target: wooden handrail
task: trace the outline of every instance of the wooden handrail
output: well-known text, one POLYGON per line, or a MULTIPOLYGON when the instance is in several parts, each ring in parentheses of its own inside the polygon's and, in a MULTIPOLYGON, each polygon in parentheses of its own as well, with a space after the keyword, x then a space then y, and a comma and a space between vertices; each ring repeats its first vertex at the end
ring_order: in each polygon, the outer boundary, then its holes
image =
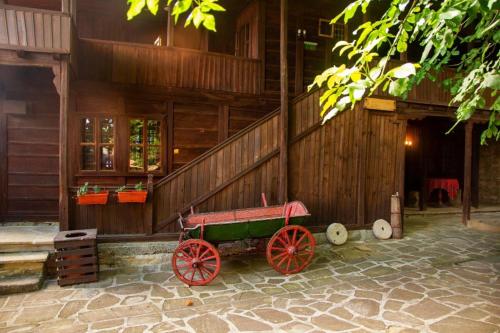
POLYGON ((202 160, 211 155, 222 149, 231 143, 237 140, 243 136, 243 135, 247 134, 259 126, 263 123, 275 116, 279 114, 279 107, 277 109, 256 121, 240 131, 234 135, 226 139, 217 145, 202 154, 180 168, 176 170, 170 174, 159 180, 155 183, 154 188, 158 188, 158 187, 174 178, 179 174, 185 171, 202 160))
POLYGON ((65 16, 69 17, 70 15, 61 11, 57 11, 45 9, 36 8, 19 6, 4 4, 0 3, 0 8, 9 9, 20 11, 28 11, 33 12, 48 13, 46 14, 65 16))
POLYGON ((105 40, 85 37, 80 37, 79 40, 95 43, 114 45, 128 46, 137 48, 141 48, 152 49, 162 51, 173 51, 180 52, 197 54, 202 55, 207 55, 219 57, 223 57, 231 59, 241 60, 251 62, 259 63, 262 62, 258 59, 243 57, 235 56, 228 54, 207 51, 203 51, 194 49, 177 47, 173 46, 158 46, 146 44, 132 42, 116 41, 105 40))

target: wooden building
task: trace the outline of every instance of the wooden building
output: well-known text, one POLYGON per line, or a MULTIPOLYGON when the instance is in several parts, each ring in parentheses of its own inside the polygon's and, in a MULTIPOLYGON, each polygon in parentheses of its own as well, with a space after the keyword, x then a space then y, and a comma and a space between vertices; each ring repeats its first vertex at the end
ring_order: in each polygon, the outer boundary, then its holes
MULTIPOLYGON (((313 215, 313 225, 320 229, 336 220, 351 228, 367 228, 377 218, 390 218, 390 196, 398 191, 402 197, 411 192, 419 192, 423 210, 429 196, 427 177, 456 178, 463 193, 465 219, 470 213, 470 204, 499 204, 499 144, 481 147, 477 144, 482 118, 480 114, 447 137, 441 136, 454 117, 449 95, 433 82, 425 81, 404 101, 391 99, 383 94, 366 100, 353 112, 345 112, 322 127, 319 115, 319 91, 305 92, 313 77, 327 66, 346 61, 332 56, 330 50, 337 40, 350 38, 350 27, 342 24, 329 25, 329 20, 345 6, 348 1, 330 2, 319 0, 306 4, 299 0, 221 0, 227 11, 219 16, 217 33, 174 25, 164 7, 157 16, 143 15, 130 22, 125 20, 126 0, 0 0, 0 220, 59 220, 61 229, 98 228, 102 240, 176 239, 178 212, 224 210, 260 205, 260 194, 265 192, 270 203, 278 204, 286 200, 302 199, 313 215), (87 182, 114 191, 118 186, 148 182, 148 201, 144 204, 118 204, 113 191, 106 206, 79 206, 75 200, 77 187, 87 182)), ((437 81, 444 80, 449 73, 442 73, 437 81)))

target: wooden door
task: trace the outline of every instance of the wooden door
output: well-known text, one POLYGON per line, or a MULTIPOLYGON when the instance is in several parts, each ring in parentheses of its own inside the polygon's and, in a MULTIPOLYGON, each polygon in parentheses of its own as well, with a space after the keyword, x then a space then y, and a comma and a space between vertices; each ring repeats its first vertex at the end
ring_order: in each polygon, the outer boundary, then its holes
POLYGON ((4 108, 4 124, 0 129, 4 129, 1 134, 6 140, 5 150, 6 156, 6 168, 2 168, 2 178, 7 181, 3 186, 6 191, 3 196, 3 210, 4 220, 56 220, 58 215, 58 152, 59 148, 58 141, 58 110, 44 110, 38 106, 23 114, 12 114, 4 108))

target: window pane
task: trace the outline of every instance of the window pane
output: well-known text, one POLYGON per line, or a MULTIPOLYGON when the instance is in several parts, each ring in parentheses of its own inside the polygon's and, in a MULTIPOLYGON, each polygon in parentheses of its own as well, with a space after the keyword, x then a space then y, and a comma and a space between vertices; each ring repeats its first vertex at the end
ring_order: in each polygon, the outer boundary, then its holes
POLYGON ((95 148, 92 146, 82 146, 81 149, 82 149, 81 154, 81 166, 82 170, 95 170, 96 168, 95 153, 95 148))
POLYGON ((100 137, 101 143, 114 143, 114 136, 113 127, 114 129, 113 119, 108 118, 110 119, 101 119, 100 122, 100 127, 101 133, 100 137))
POLYGON ((148 120, 148 124, 147 135, 148 144, 153 145, 160 145, 160 121, 156 120, 148 120))
POLYGON ((114 170, 113 161, 114 150, 112 146, 102 146, 100 152, 100 169, 103 170, 114 170))
POLYGON ((143 131, 144 121, 139 119, 131 119, 130 122, 130 143, 133 144, 142 144, 143 142, 143 131))
POLYGON ((147 170, 150 171, 156 171, 160 170, 161 166, 160 149, 160 147, 150 147, 152 146, 148 147, 148 165, 147 170))
POLYGON ((86 143, 93 143, 94 141, 94 120, 90 118, 85 118, 81 120, 81 142, 86 143))
POLYGON ((142 171, 144 170, 143 149, 142 147, 132 146, 134 147, 130 147, 130 152, 129 169, 132 171, 142 171))

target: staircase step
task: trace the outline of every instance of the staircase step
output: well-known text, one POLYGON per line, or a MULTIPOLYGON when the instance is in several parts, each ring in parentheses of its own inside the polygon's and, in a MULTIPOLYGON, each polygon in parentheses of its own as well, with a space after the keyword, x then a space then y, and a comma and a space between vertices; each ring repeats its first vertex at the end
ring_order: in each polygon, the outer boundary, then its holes
POLYGON ((12 276, 8 277, 0 278, 0 295, 4 295, 16 293, 21 293, 30 292, 38 290, 42 287, 44 279, 43 272, 38 274, 25 275, 17 276, 12 276))
POLYGON ((19 225, 8 225, 4 226, 0 226, 0 253, 23 252, 53 251, 54 245, 54 238, 58 231, 57 225, 31 225, 27 226, 19 225))
POLYGON ((37 274, 44 273, 45 265, 49 255, 49 252, 45 251, 46 252, 29 252, 7 253, 0 253, 0 276, 5 277, 18 275, 25 274, 37 274))

